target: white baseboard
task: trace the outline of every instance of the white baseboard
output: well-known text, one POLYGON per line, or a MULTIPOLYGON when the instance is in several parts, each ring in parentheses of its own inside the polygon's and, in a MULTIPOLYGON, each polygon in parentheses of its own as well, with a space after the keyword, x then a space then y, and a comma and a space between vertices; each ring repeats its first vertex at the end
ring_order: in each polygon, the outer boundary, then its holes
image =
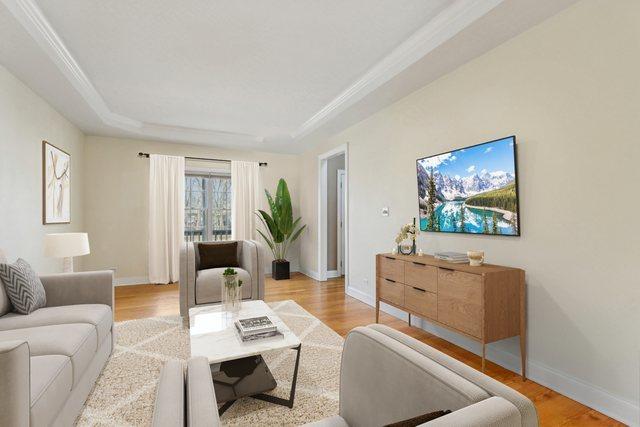
POLYGON ((367 304, 373 306, 375 306, 375 299, 366 293, 360 290, 350 286, 347 286, 345 290, 346 294, 367 304))
POLYGON ((124 286, 144 284, 149 284, 150 282, 148 276, 134 276, 132 277, 126 277, 114 278, 114 286, 124 286))
POLYGON ((320 281, 320 278, 317 272, 316 271, 308 270, 300 267, 299 272, 315 280, 320 281))
POLYGON ((340 272, 339 274, 338 270, 331 270, 327 271, 327 278, 336 278, 341 277, 340 272))
MULTIPOLYGON (((608 416, 631 426, 640 426, 640 406, 613 394, 599 387, 530 359, 527 364, 527 378, 579 402, 608 416)), ((442 338, 477 355, 481 355, 481 347, 479 343, 422 319, 412 316, 412 324, 432 334, 442 338)), ((497 348, 490 344, 487 347, 486 358, 491 361, 513 372, 520 373, 520 356, 497 348)), ((375 298, 366 293, 349 287, 346 293, 370 305, 375 307, 375 298)), ((408 317, 407 313, 394 307, 381 303, 380 307, 382 311, 407 322, 408 317)))

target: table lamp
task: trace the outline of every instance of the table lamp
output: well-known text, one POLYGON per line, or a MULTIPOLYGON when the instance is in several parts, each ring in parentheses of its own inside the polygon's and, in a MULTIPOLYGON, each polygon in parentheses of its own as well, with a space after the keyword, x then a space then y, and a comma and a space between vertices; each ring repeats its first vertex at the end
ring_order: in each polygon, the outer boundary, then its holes
POLYGON ((45 235, 44 242, 44 250, 45 256, 50 257, 64 258, 63 267, 63 272, 73 272, 73 257, 78 256, 86 255, 90 253, 89 241, 87 233, 53 233, 45 235))

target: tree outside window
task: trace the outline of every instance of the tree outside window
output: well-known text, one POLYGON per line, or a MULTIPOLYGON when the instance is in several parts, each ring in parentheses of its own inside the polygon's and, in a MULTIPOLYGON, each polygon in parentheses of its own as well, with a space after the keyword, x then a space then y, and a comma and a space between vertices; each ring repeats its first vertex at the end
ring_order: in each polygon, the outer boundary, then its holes
POLYGON ((187 173, 185 177, 185 241, 195 242, 204 241, 216 241, 229 240, 231 236, 231 179, 229 175, 217 174, 187 173))

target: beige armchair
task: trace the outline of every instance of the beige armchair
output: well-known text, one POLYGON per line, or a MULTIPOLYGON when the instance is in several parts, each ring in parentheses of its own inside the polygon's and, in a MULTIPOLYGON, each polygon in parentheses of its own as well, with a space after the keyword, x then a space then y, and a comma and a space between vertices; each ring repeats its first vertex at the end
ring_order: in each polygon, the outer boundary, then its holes
MULTIPOLYGON (((188 323, 189 317, 189 309, 196 306, 220 303, 222 299, 221 276, 226 267, 222 266, 214 268, 201 268, 199 246, 203 244, 212 245, 228 243, 229 242, 188 242, 183 245, 180 256, 180 312, 184 322, 188 323)), ((233 267, 238 271, 239 279, 243 281, 242 290, 242 298, 258 300, 264 298, 264 264, 262 246, 259 242, 251 240, 237 241, 237 255, 238 267, 233 267)))
POLYGON ((419 341, 387 326, 375 324, 367 327, 357 327, 350 332, 345 340, 341 362, 339 398, 339 414, 307 425, 315 427, 379 426, 402 421, 436 411, 449 410, 453 412, 419 425, 427 427, 438 426, 499 427, 507 426, 538 427, 538 420, 535 407, 529 399, 506 385, 419 341))

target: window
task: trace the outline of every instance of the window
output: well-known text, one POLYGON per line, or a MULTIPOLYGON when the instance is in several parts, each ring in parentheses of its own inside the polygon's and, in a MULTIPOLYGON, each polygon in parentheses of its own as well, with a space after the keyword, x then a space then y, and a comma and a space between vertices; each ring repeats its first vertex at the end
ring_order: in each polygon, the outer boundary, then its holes
POLYGON ((219 174, 193 173, 185 173, 185 241, 197 242, 202 241, 214 241, 229 240, 231 236, 231 179, 229 175, 219 174))

